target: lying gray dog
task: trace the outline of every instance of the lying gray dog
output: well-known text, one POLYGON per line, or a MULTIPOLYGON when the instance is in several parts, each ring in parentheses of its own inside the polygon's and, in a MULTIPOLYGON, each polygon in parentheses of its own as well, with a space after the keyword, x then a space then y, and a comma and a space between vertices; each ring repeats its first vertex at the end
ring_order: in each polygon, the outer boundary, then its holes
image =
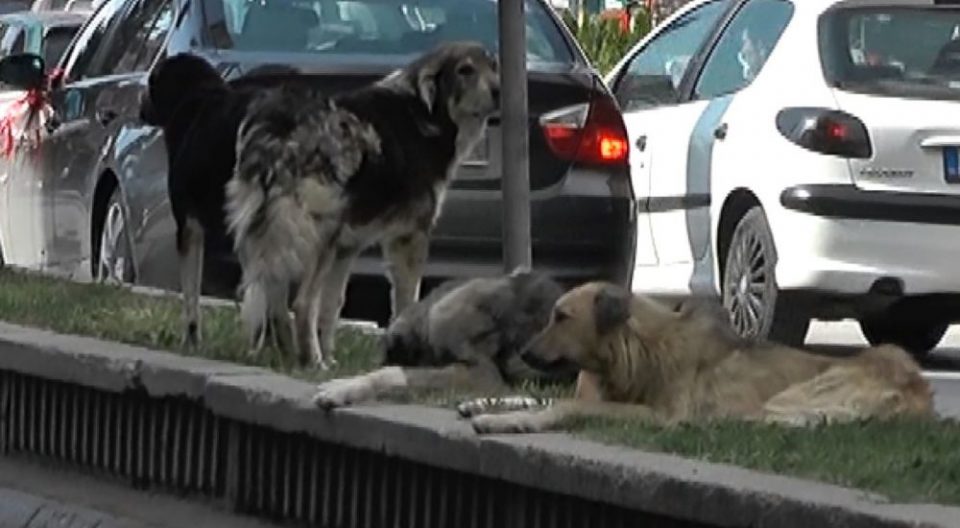
POLYGON ((498 392, 524 381, 558 382, 575 380, 576 372, 564 370, 552 372, 539 371, 524 363, 520 356, 522 349, 548 322, 555 302, 564 292, 562 287, 544 274, 520 268, 507 276, 448 282, 434 289, 428 296, 401 312, 383 336, 384 366, 374 371, 353 377, 332 380, 320 385, 314 399, 319 406, 329 408, 415 389, 469 389, 487 392, 498 392))

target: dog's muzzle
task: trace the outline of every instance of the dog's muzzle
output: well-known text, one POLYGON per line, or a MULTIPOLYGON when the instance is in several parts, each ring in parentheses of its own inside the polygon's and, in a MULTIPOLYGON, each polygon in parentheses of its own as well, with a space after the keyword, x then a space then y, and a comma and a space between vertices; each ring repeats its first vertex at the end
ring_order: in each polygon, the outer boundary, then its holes
POLYGON ((558 375, 564 375, 579 372, 579 367, 572 362, 563 357, 550 361, 545 360, 541 357, 531 352, 529 347, 520 352, 520 357, 522 361, 531 367, 544 373, 558 375))

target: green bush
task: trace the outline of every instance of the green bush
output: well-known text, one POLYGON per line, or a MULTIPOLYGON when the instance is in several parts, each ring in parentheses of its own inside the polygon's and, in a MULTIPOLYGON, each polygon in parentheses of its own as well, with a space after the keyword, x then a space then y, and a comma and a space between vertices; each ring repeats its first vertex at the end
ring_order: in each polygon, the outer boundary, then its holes
POLYGON ((618 19, 602 19, 597 15, 584 15, 582 25, 571 12, 567 11, 563 13, 563 20, 579 42, 583 50, 593 64, 602 75, 608 73, 631 47, 651 30, 650 18, 644 10, 637 13, 633 31, 628 33, 621 31, 618 19))

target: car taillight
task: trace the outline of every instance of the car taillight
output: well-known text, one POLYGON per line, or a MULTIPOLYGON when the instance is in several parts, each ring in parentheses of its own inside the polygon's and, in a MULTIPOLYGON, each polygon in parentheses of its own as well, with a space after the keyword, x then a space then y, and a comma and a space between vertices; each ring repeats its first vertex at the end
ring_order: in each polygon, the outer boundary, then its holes
POLYGON ((628 146, 627 135, 623 120, 613 100, 606 96, 602 96, 590 103, 584 103, 559 109, 543 115, 540 121, 547 143, 553 152, 559 157, 566 160, 594 164, 614 164, 626 162, 628 155, 628 146))
POLYGON ((776 118, 776 125, 781 134, 790 141, 811 151, 848 158, 866 159, 872 157, 872 147, 868 131, 862 121, 853 115, 842 111, 820 108, 787 108, 780 111, 776 118))

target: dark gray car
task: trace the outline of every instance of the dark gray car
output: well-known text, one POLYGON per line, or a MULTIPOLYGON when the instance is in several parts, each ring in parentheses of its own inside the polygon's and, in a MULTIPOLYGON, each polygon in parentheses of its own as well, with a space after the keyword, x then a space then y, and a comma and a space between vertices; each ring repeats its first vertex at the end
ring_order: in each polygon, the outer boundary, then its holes
MULTIPOLYGON (((118 279, 175 290, 179 287, 173 224, 166 192, 166 159, 159 131, 138 121, 138 106, 148 71, 159 56, 190 50, 207 58, 232 82, 275 82, 273 77, 248 75, 254 68, 275 64, 295 67, 329 94, 373 81, 443 40, 473 39, 497 47, 497 4, 489 0, 279 0, 268 2, 240 0, 105 0, 88 22, 60 61, 65 75, 51 93, 55 116, 38 152, 20 153, 4 165, 7 178, 0 191, 0 240, 7 262, 66 275, 118 279)), ((565 27, 543 0, 526 0, 528 46, 533 252, 535 266, 568 284, 599 278, 629 285, 635 236, 635 204, 629 179, 625 129, 616 103, 565 27)), ((501 171, 498 118, 492 120, 488 137, 460 169, 435 230, 424 285, 426 290, 446 278, 494 275, 502 272, 501 171)), ((388 289, 378 248, 373 248, 356 262, 344 316, 370 318, 383 322, 388 312, 388 289)), ((211 237, 205 268, 205 293, 232 297, 240 272, 226 237, 211 237)))

